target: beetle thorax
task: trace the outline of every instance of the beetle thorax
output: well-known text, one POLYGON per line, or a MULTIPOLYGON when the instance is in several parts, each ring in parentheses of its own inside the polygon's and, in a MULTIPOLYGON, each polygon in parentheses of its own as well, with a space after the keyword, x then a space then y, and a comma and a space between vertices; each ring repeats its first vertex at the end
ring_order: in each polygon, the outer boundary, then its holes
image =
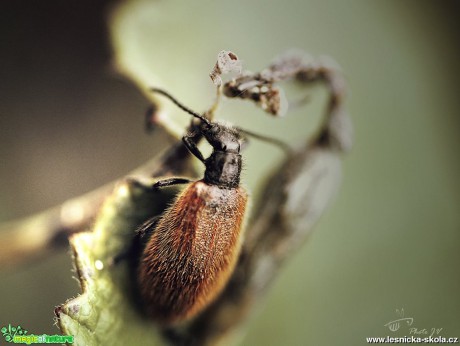
POLYGON ((206 167, 204 178, 204 182, 211 185, 216 185, 223 188, 235 188, 239 186, 242 163, 242 159, 240 153, 218 151, 214 151, 205 163, 206 167))

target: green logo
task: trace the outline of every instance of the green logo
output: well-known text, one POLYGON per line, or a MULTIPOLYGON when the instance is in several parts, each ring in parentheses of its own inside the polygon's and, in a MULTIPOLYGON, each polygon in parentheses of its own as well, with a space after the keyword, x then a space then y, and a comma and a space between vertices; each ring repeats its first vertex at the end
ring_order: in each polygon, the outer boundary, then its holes
POLYGON ((13 343, 30 345, 31 344, 40 343, 42 344, 47 343, 52 344, 50 343, 61 344, 68 343, 70 344, 74 342, 74 337, 70 335, 51 335, 43 334, 39 335, 33 334, 27 334, 29 331, 25 330, 20 326, 15 327, 10 324, 9 325, 1 329, 2 334, 5 339, 5 341, 13 343))
POLYGON ((16 335, 21 336, 27 334, 28 331, 21 328, 21 326, 14 327, 9 324, 8 327, 3 327, 1 330, 2 334, 7 342, 13 342, 14 338, 16 335))

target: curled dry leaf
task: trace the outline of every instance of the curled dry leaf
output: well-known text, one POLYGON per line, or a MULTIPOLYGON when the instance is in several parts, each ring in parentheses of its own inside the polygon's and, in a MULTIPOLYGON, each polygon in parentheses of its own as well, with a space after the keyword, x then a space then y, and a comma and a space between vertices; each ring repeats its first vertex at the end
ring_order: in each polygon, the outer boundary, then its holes
POLYGON ((278 85, 281 82, 293 80, 297 81, 306 86, 311 85, 317 82, 324 82, 327 86, 334 102, 339 103, 341 108, 343 102, 345 87, 341 73, 337 63, 328 57, 323 57, 315 61, 311 56, 300 50, 289 50, 278 57, 265 69, 258 73, 254 73, 246 71, 240 76, 227 82, 223 86, 223 94, 229 98, 237 98, 249 100, 253 102, 259 107, 269 114, 276 116, 285 116, 288 110, 289 104, 283 91, 278 85))

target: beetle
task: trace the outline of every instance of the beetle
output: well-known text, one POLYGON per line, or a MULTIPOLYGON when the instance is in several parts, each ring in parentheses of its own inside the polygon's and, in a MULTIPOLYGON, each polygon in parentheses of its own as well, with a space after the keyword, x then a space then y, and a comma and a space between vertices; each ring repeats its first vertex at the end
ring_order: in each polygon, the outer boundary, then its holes
POLYGON ((226 124, 212 121, 184 106, 167 92, 161 89, 151 89, 154 93, 162 94, 199 121, 192 122, 191 129, 182 139, 189 151, 205 165, 204 177, 197 181, 181 178, 171 178, 158 181, 148 188, 156 190, 162 187, 183 184, 188 184, 170 206, 162 214, 147 221, 138 229, 137 238, 142 245, 137 262, 136 277, 137 287, 145 313, 151 318, 164 325, 174 325, 193 318, 207 307, 220 293, 230 278, 239 256, 244 230, 243 224, 248 202, 248 192, 239 184, 243 160, 240 152, 246 141, 246 136, 250 136, 273 143, 287 149, 283 142, 257 134, 226 124), (202 137, 210 144, 213 150, 209 157, 205 158, 196 145, 202 137))

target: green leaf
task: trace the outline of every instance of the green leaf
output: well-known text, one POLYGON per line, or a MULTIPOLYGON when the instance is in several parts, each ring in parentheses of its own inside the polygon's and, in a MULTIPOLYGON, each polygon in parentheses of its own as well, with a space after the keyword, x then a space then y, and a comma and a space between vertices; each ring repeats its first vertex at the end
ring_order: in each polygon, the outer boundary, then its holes
POLYGON ((132 290, 130 270, 130 265, 127 260, 116 265, 111 265, 113 258, 128 248, 131 243, 136 229, 142 222, 159 213, 164 209, 174 196, 174 189, 162 189, 156 192, 150 192, 128 182, 123 182, 116 187, 111 196, 107 199, 102 207, 95 223, 93 232, 87 232, 76 234, 71 238, 70 242, 74 257, 76 269, 83 293, 77 297, 69 300, 55 311, 58 318, 58 325, 64 335, 74 335, 75 345, 131 345, 148 343, 153 345, 162 344, 152 322, 142 317, 132 300, 132 290))

